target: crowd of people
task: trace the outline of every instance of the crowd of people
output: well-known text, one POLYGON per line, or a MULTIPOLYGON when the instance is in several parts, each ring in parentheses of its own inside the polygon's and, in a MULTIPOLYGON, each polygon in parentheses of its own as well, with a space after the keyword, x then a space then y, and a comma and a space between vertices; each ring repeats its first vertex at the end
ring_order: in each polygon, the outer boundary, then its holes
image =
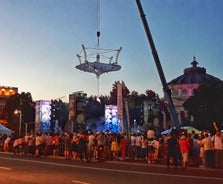
POLYGON ((180 165, 185 168, 185 167, 190 166, 209 168, 223 168, 223 135, 220 130, 215 132, 217 133, 213 134, 213 135, 206 131, 204 133, 203 131, 201 135, 193 134, 188 134, 182 133, 177 136, 177 135, 172 132, 166 139, 167 145, 167 167, 171 166, 170 165, 171 157, 172 159, 173 157, 172 162, 176 168, 180 165))
POLYGON ((95 133, 88 131, 70 133, 66 132, 52 135, 51 133, 38 133, 34 135, 31 133, 21 137, 2 135, 0 136, 1 150, 6 152, 10 151, 17 155, 27 155, 35 157, 47 156, 50 155, 63 157, 66 159, 77 159, 81 162, 91 162, 92 159, 100 161, 113 160, 118 160, 122 161, 127 160, 139 160, 147 162, 150 164, 162 163, 168 166, 174 165, 176 169, 178 166, 185 167, 189 166, 211 168, 223 168, 223 134, 219 131, 212 135, 208 132, 204 132, 200 135, 183 132, 176 133, 172 132, 166 135, 155 135, 153 130, 148 130, 148 132, 143 134, 135 133, 128 135, 124 133, 113 133, 98 131, 100 132, 95 133))

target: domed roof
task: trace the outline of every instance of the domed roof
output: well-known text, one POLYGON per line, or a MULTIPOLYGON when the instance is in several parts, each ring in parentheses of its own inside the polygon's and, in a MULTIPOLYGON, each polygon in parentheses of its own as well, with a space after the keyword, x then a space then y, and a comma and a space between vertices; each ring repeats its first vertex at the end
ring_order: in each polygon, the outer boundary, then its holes
POLYGON ((206 73, 206 69, 202 67, 198 67, 198 61, 197 63, 195 56, 193 59, 193 62, 191 62, 192 67, 186 68, 184 70, 184 74, 174 79, 168 83, 168 85, 181 84, 200 84, 206 80, 218 82, 223 82, 220 79, 206 73))

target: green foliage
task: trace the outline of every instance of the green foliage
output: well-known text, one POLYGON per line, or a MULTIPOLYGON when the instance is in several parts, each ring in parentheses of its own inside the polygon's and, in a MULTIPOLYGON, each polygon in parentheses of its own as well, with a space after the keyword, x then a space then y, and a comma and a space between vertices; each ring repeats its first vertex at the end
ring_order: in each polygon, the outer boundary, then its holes
POLYGON ((68 120, 68 103, 63 102, 60 98, 59 100, 51 100, 51 128, 52 132, 54 131, 55 121, 58 120, 59 124, 59 125, 63 130, 68 120))
POLYGON ((110 104, 113 105, 117 105, 117 84, 122 84, 122 89, 123 87, 122 91, 123 99, 127 97, 128 96, 130 92, 128 88, 126 86, 123 80, 122 82, 119 81, 115 81, 114 85, 113 83, 112 91, 110 93, 110 104))
POLYGON ((15 110, 21 110, 22 112, 23 118, 22 116, 23 121, 28 122, 34 122, 35 118, 35 104, 32 99, 31 93, 27 92, 28 93, 23 92, 20 94, 18 93, 14 95, 10 96, 6 103, 4 110, 7 116, 7 121, 10 122, 14 119, 14 114, 15 110))
POLYGON ((21 113, 21 126, 22 134, 24 134, 25 125, 26 123, 30 123, 35 121, 35 104, 32 99, 31 93, 27 92, 28 93, 23 92, 20 94, 18 93, 14 95, 10 96, 6 103, 4 108, 4 112, 6 115, 6 119, 8 123, 7 126, 8 127, 13 130, 17 130, 19 125, 18 126, 19 119, 18 121, 19 116, 15 114, 16 109, 19 113, 21 113))
POLYGON ((215 121, 220 129, 221 125, 222 127, 223 117, 222 113, 223 111, 223 84, 221 83, 216 83, 207 81, 199 87, 194 93, 194 96, 192 96, 184 102, 183 107, 187 110, 189 114, 194 116, 194 123, 197 128, 204 129, 213 130, 213 125, 211 124, 215 121))

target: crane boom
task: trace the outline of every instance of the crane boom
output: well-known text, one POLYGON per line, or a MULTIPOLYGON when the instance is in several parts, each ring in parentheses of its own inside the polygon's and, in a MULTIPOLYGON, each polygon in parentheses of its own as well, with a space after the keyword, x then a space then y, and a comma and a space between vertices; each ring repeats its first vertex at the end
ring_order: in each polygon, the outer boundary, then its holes
POLYGON ((151 48, 153 57, 159 74, 160 79, 162 84, 165 97, 167 100, 170 111, 171 118, 172 122, 172 127, 174 127, 178 129, 180 128, 180 125, 178 117, 171 97, 171 92, 167 85, 167 84, 163 70, 159 59, 158 53, 157 53, 155 45, 153 41, 152 35, 149 28, 144 12, 141 4, 140 0, 136 0, 137 5, 142 21, 147 37, 148 40, 151 48))

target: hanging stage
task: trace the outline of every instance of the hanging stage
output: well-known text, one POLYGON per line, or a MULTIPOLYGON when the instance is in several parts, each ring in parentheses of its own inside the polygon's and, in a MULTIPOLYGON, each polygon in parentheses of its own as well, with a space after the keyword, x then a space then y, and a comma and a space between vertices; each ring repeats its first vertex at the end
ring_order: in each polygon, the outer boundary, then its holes
POLYGON ((82 47, 81 51, 77 56, 79 61, 79 65, 75 66, 75 68, 85 72, 92 73, 96 75, 98 83, 98 96, 99 94, 99 78, 101 74, 117 71, 118 71, 122 68, 121 67, 118 63, 118 58, 120 53, 122 49, 122 46, 118 49, 104 49, 100 47, 100 20, 100 0, 97 0, 97 29, 98 27, 97 34, 97 45, 95 48, 91 48, 85 47, 83 44, 82 47))
POLYGON ((74 67, 80 70, 85 72, 94 73, 98 79, 101 74, 110 72, 115 71, 117 71, 121 69, 121 67, 118 63, 118 58, 119 54, 122 49, 122 47, 121 46, 118 50, 108 49, 90 48, 86 48, 83 44, 82 46, 82 50, 80 54, 77 54, 78 59, 80 64, 74 67), (113 60, 114 56, 116 58, 113 60))
MULTIPOLYGON (((100 103, 99 92, 99 79, 102 74, 111 72, 118 71, 122 68, 121 67, 118 63, 118 61, 119 55, 122 49, 122 46, 118 49, 105 49, 100 47, 100 0, 97 0, 97 44, 95 48, 89 48, 82 45, 82 48, 79 54, 76 55, 79 61, 79 63, 75 68, 84 72, 92 73, 96 75, 97 81, 97 99, 100 103)), ((103 127, 106 127, 106 129, 111 128, 111 131, 119 131, 119 129, 118 122, 116 117, 113 113, 112 108, 108 108, 106 117, 110 117, 109 121, 104 122, 104 117, 97 117, 97 118, 96 122, 94 119, 90 120, 86 120, 86 127, 91 127, 89 128, 94 129, 95 125, 98 127, 97 130, 98 131, 99 126, 103 125, 104 126, 99 128, 101 129, 99 130, 104 129, 103 127), (91 124, 94 123, 96 124, 91 124)))

